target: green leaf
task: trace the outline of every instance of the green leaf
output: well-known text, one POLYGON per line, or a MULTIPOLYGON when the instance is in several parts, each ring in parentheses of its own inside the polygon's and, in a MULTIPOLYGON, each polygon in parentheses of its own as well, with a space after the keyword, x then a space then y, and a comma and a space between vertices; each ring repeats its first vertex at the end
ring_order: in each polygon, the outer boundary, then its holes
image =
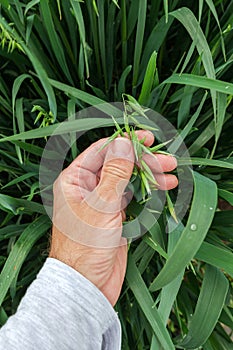
POLYGON ((152 54, 148 63, 142 87, 140 95, 138 99, 138 102, 143 105, 146 105, 148 101, 153 84, 154 80, 154 76, 156 71, 156 65, 157 53, 155 50, 152 54))
POLYGON ((156 337, 162 346, 164 350, 170 350, 175 349, 165 325, 163 323, 158 312, 157 308, 153 308, 154 302, 137 268, 133 258, 130 253, 128 259, 128 264, 126 277, 128 284, 134 295, 141 308, 152 328, 156 337))
POLYGON ((0 228, 0 239, 1 241, 7 239, 11 238, 12 237, 19 236, 28 225, 29 224, 23 224, 17 225, 19 224, 15 224, 13 225, 8 225, 2 228, 0 228))
MULTIPOLYGON (((86 119, 81 119, 73 120, 61 123, 59 123, 45 127, 27 131, 23 133, 10 136, 0 139, 0 142, 11 141, 17 141, 20 139, 32 139, 39 138, 52 135, 60 135, 76 131, 88 130, 96 128, 103 127, 112 126, 113 122, 112 118, 88 118, 86 119)), ((120 122, 120 118, 117 118, 118 123, 123 122, 123 117, 120 122)))
POLYGON ((195 258, 205 262, 219 268, 224 270, 225 272, 233 277, 233 253, 230 251, 214 245, 207 242, 203 242, 201 246, 197 252, 195 256, 195 258))
POLYGON ((140 79, 138 80, 142 81, 145 74, 145 70, 149 59, 153 52, 154 51, 159 52, 160 49, 172 24, 174 20, 174 18, 170 16, 169 16, 168 21, 167 23, 164 15, 156 24, 154 28, 152 29, 148 39, 147 40, 144 49, 142 53, 142 57, 140 67, 141 74, 140 75, 140 79))
POLYGON ((9 255, 0 275, 0 305, 1 305, 11 284, 13 280, 18 274, 28 254, 35 243, 41 236, 47 232, 51 225, 50 219, 46 216, 41 216, 30 224, 27 227, 23 232, 20 237, 14 245, 9 255))
POLYGON ((207 265, 201 290, 197 303, 194 314, 191 319, 188 333, 183 340, 179 345, 187 349, 195 349, 199 347, 204 344, 209 337, 213 330, 217 322, 220 315, 225 302, 226 295, 228 290, 229 286, 228 282, 223 273, 213 266, 207 265))
POLYGON ((207 97, 207 93, 206 91, 196 111, 185 126, 181 131, 179 134, 179 135, 172 143, 170 147, 170 148, 174 154, 175 154, 183 142, 186 137, 187 137, 196 121, 200 115, 202 109, 207 97))
POLYGON ((71 83, 73 82, 67 64, 64 52, 63 47, 61 44, 61 40, 57 34, 53 21, 52 16, 51 6, 49 6, 49 1, 45 0, 40 0, 40 7, 43 19, 44 25, 48 34, 51 46, 53 50, 54 54, 54 58, 56 58, 56 59, 67 78, 70 82, 71 83))
POLYGON ((17 215, 21 213, 39 213, 44 214, 45 212, 43 205, 40 204, 35 202, 29 201, 24 199, 20 199, 9 196, 8 195, 0 194, 0 208, 5 211, 17 215))
POLYGON ((178 223, 178 221, 174 207, 173 203, 169 195, 168 191, 166 191, 167 206, 170 213, 170 214, 176 223, 178 223))
MULTIPOLYGON (((177 277, 172 281, 168 284, 162 288, 161 292, 160 301, 158 309, 165 326, 167 324, 171 311, 177 295, 183 278, 184 270, 184 268, 177 277)), ((170 256, 175 248, 176 245, 180 237, 183 230, 183 225, 179 225, 170 235, 169 233, 168 242, 168 255, 170 256)))
POLYGON ((137 22, 137 28, 135 44, 134 56, 133 73, 133 88, 135 88, 137 84, 138 80, 139 66, 142 50, 142 46, 146 21, 147 0, 143 0, 145 1, 139 1, 137 22))
POLYGON ((233 206, 233 193, 230 192, 226 190, 220 189, 218 189, 219 196, 224 199, 233 206))
MULTIPOLYGON (((199 23, 193 13, 189 8, 183 7, 177 10, 170 13, 171 16, 173 16, 181 22, 184 26, 188 32, 192 39, 195 44, 202 61, 208 78, 215 79, 215 71, 213 61, 213 59, 208 43, 199 23)), ((213 107, 214 111, 214 115, 216 115, 216 93, 215 89, 210 88, 211 92, 213 107)))
POLYGON ((17 77, 14 81, 12 91, 12 104, 13 116, 15 112, 15 105, 16 97, 21 87, 21 86, 25 79, 32 79, 32 77, 28 74, 21 74, 21 75, 17 77))
POLYGON ((227 161, 209 159, 205 158, 201 158, 195 157, 187 158, 183 157, 185 158, 176 159, 178 160, 178 165, 195 165, 210 166, 224 168, 229 169, 233 169, 233 164, 227 161))
POLYGON ((1 305, 0 310, 0 324, 3 325, 5 324, 8 319, 8 317, 3 307, 1 305))
POLYGON ((0 4, 6 7, 9 7, 10 5, 8 0, 0 0, 0 4))
POLYGON ((123 113, 117 108, 113 106, 109 103, 107 105, 106 101, 105 101, 86 92, 81 90, 57 81, 51 79, 49 80, 51 84, 51 85, 60 90, 90 105, 91 105, 109 115, 119 116, 123 113))
POLYGON ((25 8, 24 15, 26 15, 28 11, 40 2, 40 0, 32 0, 28 2, 25 8))
POLYGON ((128 76, 132 69, 132 65, 130 65, 126 67, 122 73, 122 74, 119 80, 118 85, 118 93, 120 99, 121 97, 121 95, 126 92, 126 80, 128 76))
POLYGON ((179 275, 179 274, 196 254, 202 243, 206 235, 214 217, 214 213, 217 203, 217 188, 215 183, 207 178, 195 172, 193 173, 194 180, 194 194, 191 208, 187 224, 173 252, 162 269, 159 274, 151 284, 150 289, 152 291, 158 290, 170 282, 179 275))
POLYGON ((153 250, 157 251, 160 255, 166 259, 168 258, 168 257, 167 253, 163 250, 159 244, 153 240, 153 238, 148 236, 144 236, 143 239, 143 241, 147 243, 153 250))
POLYGON ((35 173, 31 172, 29 172, 25 174, 20 176, 6 184, 6 185, 2 187, 2 189, 5 188, 12 186, 21 182, 27 179, 36 175, 38 174, 34 172, 35 173))
POLYGON ((222 93, 227 94, 233 95, 233 84, 228 82, 222 81, 215 79, 207 78, 207 77, 188 74, 173 74, 167 79, 162 83, 165 84, 170 84, 172 83, 189 85, 194 86, 205 89, 213 89, 222 93))
POLYGON ((89 72, 88 55, 87 50, 88 46, 86 42, 85 33, 85 27, 82 13, 80 3, 77 1, 70 0, 71 3, 78 26, 79 30, 80 38, 82 45, 84 56, 85 63, 86 69, 86 77, 89 78, 89 72))

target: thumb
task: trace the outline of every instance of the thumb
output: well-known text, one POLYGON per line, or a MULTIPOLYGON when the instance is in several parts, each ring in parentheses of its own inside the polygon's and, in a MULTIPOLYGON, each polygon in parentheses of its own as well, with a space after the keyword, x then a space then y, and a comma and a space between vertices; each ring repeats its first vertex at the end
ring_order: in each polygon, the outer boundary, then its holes
POLYGON ((127 139, 122 137, 118 137, 113 141, 109 144, 108 148, 101 173, 101 177, 98 186, 98 193, 105 201, 110 202, 116 201, 120 203, 122 198, 123 194, 132 174, 135 158, 132 143, 131 141, 127 139))

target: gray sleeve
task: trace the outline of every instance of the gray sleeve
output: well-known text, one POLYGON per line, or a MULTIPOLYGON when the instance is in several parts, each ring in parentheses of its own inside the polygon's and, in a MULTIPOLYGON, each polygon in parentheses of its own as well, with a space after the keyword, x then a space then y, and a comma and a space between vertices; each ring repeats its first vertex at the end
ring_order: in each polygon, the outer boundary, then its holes
POLYGON ((0 349, 9 350, 46 350, 119 350, 121 347, 121 329, 119 320, 116 313, 109 302, 105 297, 93 284, 72 268, 57 260, 52 258, 48 258, 38 275, 36 279, 30 286, 21 302, 15 315, 11 316, 7 322, 0 331, 0 349))

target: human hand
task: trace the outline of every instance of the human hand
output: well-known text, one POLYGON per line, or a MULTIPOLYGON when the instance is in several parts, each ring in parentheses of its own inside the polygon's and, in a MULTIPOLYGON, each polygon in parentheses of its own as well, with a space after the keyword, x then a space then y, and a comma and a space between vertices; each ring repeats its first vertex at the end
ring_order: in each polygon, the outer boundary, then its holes
MULTIPOLYGON (((125 216, 124 209, 126 205, 124 191, 131 176, 135 160, 131 141, 126 138, 119 137, 100 151, 101 146, 105 143, 107 139, 102 139, 93 144, 75 159, 60 175, 54 185, 54 200, 53 229, 50 256, 59 260, 71 266, 97 286, 108 299, 113 306, 118 299, 125 275, 127 259, 127 241, 122 236, 122 220, 125 216)), ((143 158, 150 166, 161 189, 171 189, 177 185, 177 179, 174 175, 162 173, 173 170, 177 166, 175 157, 158 154, 154 157, 146 154, 143 158)), ((142 131, 136 131, 139 139, 145 138, 144 144, 149 147, 155 141, 151 132, 142 131)))

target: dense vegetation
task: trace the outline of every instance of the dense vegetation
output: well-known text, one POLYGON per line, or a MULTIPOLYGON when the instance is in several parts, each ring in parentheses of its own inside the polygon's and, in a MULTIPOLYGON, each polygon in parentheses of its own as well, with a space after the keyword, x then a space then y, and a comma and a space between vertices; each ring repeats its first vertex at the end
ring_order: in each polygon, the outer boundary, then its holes
MULTIPOLYGON (((166 206, 159 220, 155 221, 143 238, 132 243, 130 247, 127 275, 120 299, 116 307, 121 321, 123 334, 122 349, 183 349, 226 350, 233 349, 233 345, 228 330, 233 329, 233 309, 232 288, 233 264, 232 252, 233 242, 233 179, 232 133, 233 59, 233 1, 215 0, 172 1, 160 0, 87 0, 83 1, 39 0, 26 1, 12 0, 0 0, 0 7, 0 169, 1 173, 0 216, 0 262, 2 269, 0 276, 0 324, 3 325, 16 308, 28 285, 32 282, 46 257, 51 223, 41 202, 39 183, 39 163, 46 141, 58 124, 68 118, 65 131, 80 131, 80 120, 73 121, 73 115, 84 108, 104 102, 122 101, 122 93, 131 95, 143 105, 151 108, 166 117, 180 133, 189 151, 193 167, 194 193, 186 215, 175 227, 172 233, 166 234, 166 222, 170 214, 166 206)), ((67 155, 67 163, 94 140, 112 133, 114 129, 112 120, 98 128, 87 117, 84 129, 88 130, 67 155)), ((191 160, 182 158, 178 160, 181 168, 191 160)), ((170 191, 171 198, 175 203, 176 191, 170 191)), ((153 213, 148 211, 148 221, 153 213)))

